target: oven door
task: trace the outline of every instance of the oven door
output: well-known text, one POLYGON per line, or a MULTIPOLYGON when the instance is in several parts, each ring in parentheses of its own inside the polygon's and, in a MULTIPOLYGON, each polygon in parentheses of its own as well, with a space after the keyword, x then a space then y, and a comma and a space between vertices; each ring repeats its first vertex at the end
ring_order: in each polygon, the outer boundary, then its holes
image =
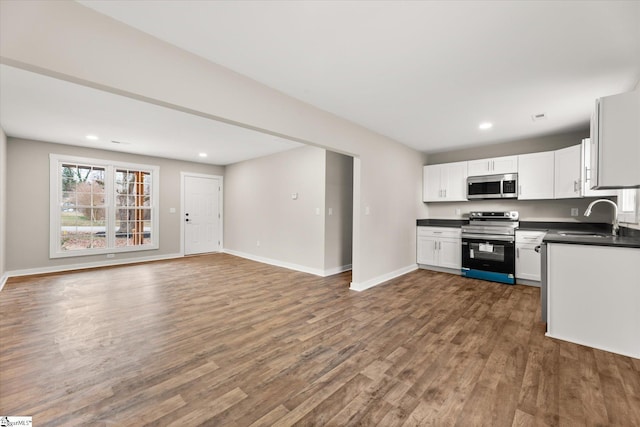
POLYGON ((471 277, 513 284, 515 281, 514 275, 515 271, 515 244, 513 236, 484 236, 478 235, 468 236, 462 235, 462 276, 471 277))

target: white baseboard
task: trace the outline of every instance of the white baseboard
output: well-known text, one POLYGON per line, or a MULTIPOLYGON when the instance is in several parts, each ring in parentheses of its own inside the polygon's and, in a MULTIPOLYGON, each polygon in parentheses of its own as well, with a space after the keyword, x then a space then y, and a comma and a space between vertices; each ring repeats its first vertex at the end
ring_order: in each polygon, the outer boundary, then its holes
POLYGON ((541 287, 541 283, 540 281, 536 281, 525 279, 520 279, 516 278, 515 280, 516 284, 523 285, 531 286, 536 287, 541 287))
POLYGON ((342 266, 324 270, 324 277, 330 276, 341 273, 343 272, 352 270, 352 264, 348 264, 343 266, 342 266))
POLYGON ((0 279, 0 291, 2 290, 7 281, 9 277, 8 273, 5 273, 0 279))
MULTIPOLYGON (((102 261, 86 263, 61 265, 28 269, 16 270, 6 272, 3 278, 5 282, 5 278, 42 274, 61 272, 69 271, 113 266, 131 264, 144 262, 165 260, 179 258, 181 258, 185 255, 177 253, 172 254, 123 259, 110 259, 102 261)), ((1 283, 4 287, 4 282, 1 283)))
POLYGON ((395 278, 416 270, 418 269, 418 264, 412 264, 403 268, 381 275, 360 283, 352 282, 350 286, 351 290, 359 291, 363 291, 370 288, 395 278))
POLYGON ((545 332, 545 336, 551 338, 580 345, 587 347, 594 348, 605 351, 636 359, 640 359, 640 353, 636 352, 631 352, 624 350, 617 349, 613 349, 607 346, 602 345, 598 345, 592 342, 587 342, 580 340, 558 336, 549 332, 545 332))
POLYGON ((311 274, 322 277, 325 277, 346 271, 351 270, 352 266, 350 264, 326 270, 314 268, 284 261, 269 258, 230 249, 224 249, 223 252, 232 255, 258 262, 279 267, 311 274))
POLYGON ((461 275, 461 269, 454 269, 443 267, 434 266, 428 265, 418 264, 419 268, 422 269, 440 272, 448 273, 457 275, 461 275))

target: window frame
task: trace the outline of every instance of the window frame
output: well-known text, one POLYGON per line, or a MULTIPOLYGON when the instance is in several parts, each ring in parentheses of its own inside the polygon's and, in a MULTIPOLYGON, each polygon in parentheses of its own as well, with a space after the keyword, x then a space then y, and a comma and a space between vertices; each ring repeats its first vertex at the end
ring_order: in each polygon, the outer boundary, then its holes
POLYGON ((159 249, 159 188, 160 170, 159 166, 64 155, 56 154, 50 154, 50 231, 49 235, 50 245, 49 258, 62 258, 155 250, 159 249), (91 248, 66 251, 61 248, 62 198, 62 165, 68 163, 104 168, 105 172, 104 191, 105 206, 106 248, 91 248), (151 234, 151 243, 144 245, 117 247, 115 234, 117 209, 116 202, 115 187, 116 172, 119 169, 133 170, 147 172, 151 175, 151 200, 150 204, 151 234))

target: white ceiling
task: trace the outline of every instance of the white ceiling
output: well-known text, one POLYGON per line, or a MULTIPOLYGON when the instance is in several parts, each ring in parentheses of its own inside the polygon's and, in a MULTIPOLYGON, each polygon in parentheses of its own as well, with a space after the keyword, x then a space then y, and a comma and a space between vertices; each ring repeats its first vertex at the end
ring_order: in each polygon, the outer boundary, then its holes
POLYGON ((336 114, 420 150, 432 152, 587 128, 594 98, 632 90, 640 79, 640 1, 239 1, 80 1, 80 3, 193 53, 241 73, 299 99, 336 114), (491 130, 480 132, 477 125, 485 120, 495 123, 491 130), (531 115, 546 112, 547 120, 533 122, 531 115))
POLYGON ((261 133, 195 115, 182 112, 3 65, 0 65, 0 122, 7 135, 24 138, 169 158, 220 165, 225 165, 290 149, 302 145, 292 141, 261 133), (90 141, 85 138, 89 134, 97 136, 98 141, 90 141), (207 158, 200 157, 199 153, 207 153, 207 158))
MULTIPOLYGON (((586 128, 594 98, 632 90, 640 79, 640 1, 558 1, 554 2, 498 1, 240 1, 83 1, 79 3, 313 105, 339 115, 426 153, 545 135, 586 128), (477 125, 486 120, 494 123, 492 130, 480 131, 477 125), (547 120, 533 122, 531 115, 545 112, 547 120)), ((296 147, 295 142, 2 65, 0 69, 0 122, 7 135, 223 165, 296 147), (100 141, 90 142, 83 138, 88 133, 99 135, 100 141), (198 158, 198 152, 208 152, 207 159, 198 158)))

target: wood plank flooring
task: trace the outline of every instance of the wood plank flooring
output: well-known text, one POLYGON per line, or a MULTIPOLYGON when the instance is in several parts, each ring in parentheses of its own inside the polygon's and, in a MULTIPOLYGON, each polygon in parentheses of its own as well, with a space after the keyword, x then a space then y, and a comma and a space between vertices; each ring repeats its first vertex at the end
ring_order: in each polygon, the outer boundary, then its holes
POLYGON ((640 425, 640 361, 544 337, 544 327, 539 321, 539 288, 503 285, 421 270, 361 293, 348 290, 350 273, 322 278, 261 264, 224 254, 216 254, 176 260, 10 280, 0 295, 0 415, 31 415, 36 426, 114 425, 311 426, 476 426, 517 426, 640 425))

